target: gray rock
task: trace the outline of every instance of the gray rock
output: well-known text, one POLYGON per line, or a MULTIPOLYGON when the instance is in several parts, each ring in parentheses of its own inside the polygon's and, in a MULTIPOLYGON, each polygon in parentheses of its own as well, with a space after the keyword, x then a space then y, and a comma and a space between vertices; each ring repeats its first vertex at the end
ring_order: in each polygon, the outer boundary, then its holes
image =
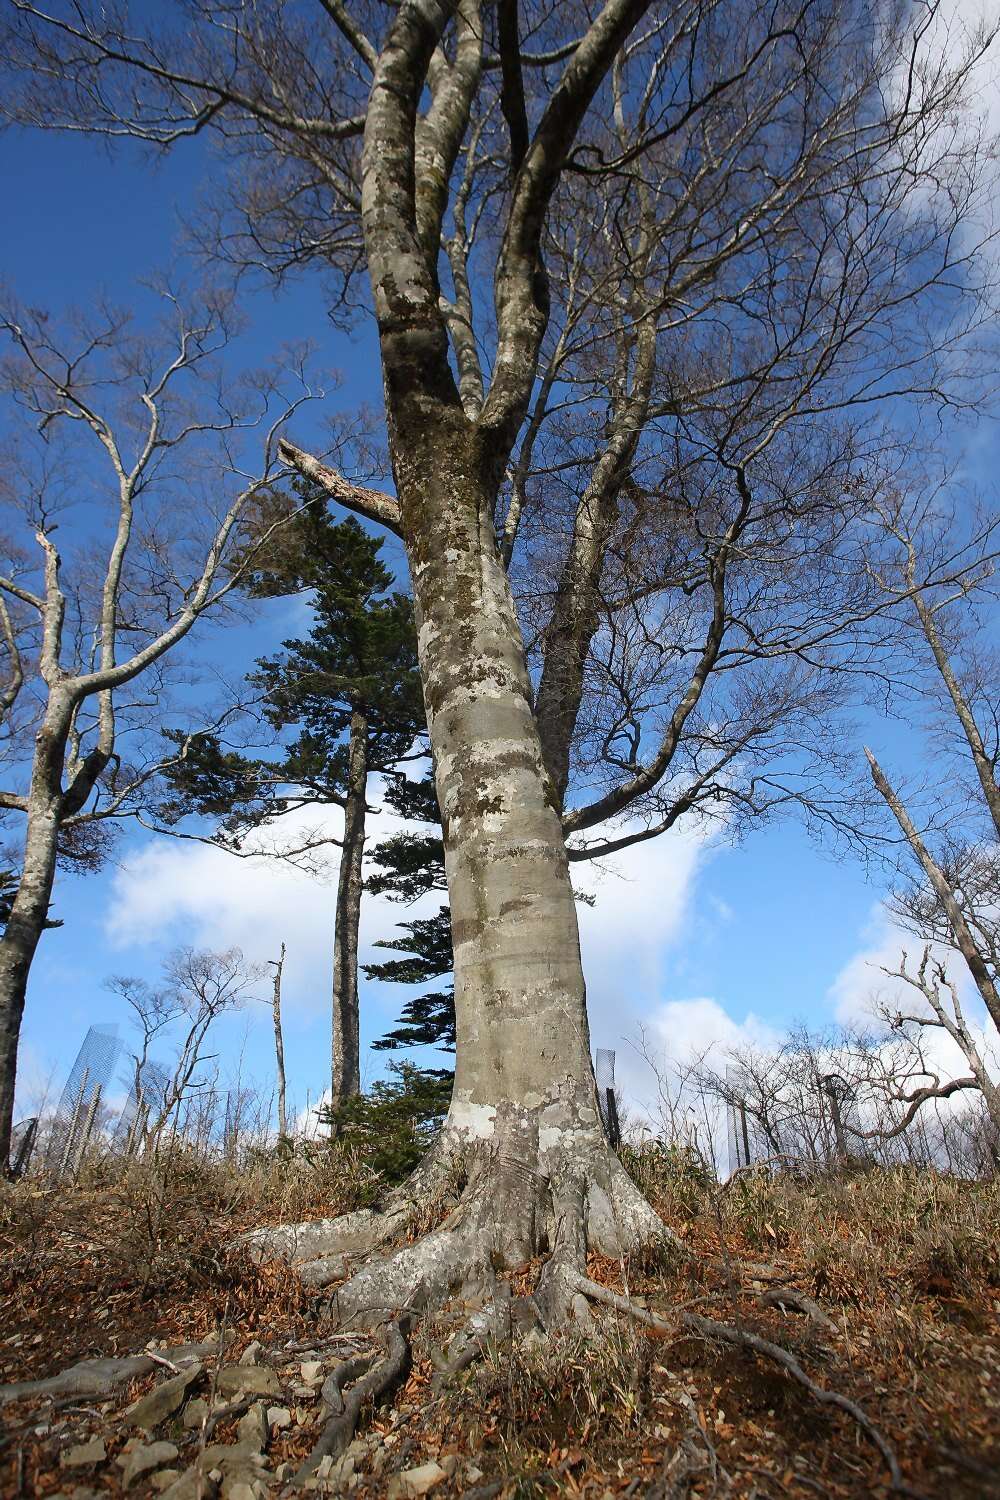
POLYGON ((160 1441, 147 1445, 139 1444, 116 1460, 123 1469, 123 1486, 127 1489, 139 1478, 170 1463, 178 1457, 178 1449, 172 1442, 160 1441))
POLYGON ((206 1470, 200 1472, 198 1464, 191 1464, 168 1488, 161 1492, 164 1500, 213 1500, 217 1490, 217 1484, 206 1470))
POLYGON ((101 1437, 94 1437, 87 1442, 75 1445, 63 1451, 60 1455, 60 1465, 65 1468, 72 1468, 92 1465, 104 1462, 107 1457, 105 1443, 101 1437))
POLYGON ((162 1491, 167 1489, 181 1477, 182 1471, 175 1468, 164 1468, 150 1475, 149 1482, 157 1491, 162 1491))
POLYGON ((389 1483, 388 1492, 388 1500, 416 1500, 429 1492, 448 1477, 445 1471, 438 1463, 433 1462, 403 1471, 393 1476, 389 1483))
POLYGON ((202 1398, 198 1398, 188 1402, 184 1409, 182 1423, 185 1429, 192 1430, 199 1429, 207 1418, 209 1410, 207 1401, 202 1398))
POLYGON ((259 1452, 266 1447, 270 1436, 268 1417, 263 1402, 257 1402, 240 1420, 237 1428, 239 1441, 249 1443, 259 1452))
POLYGON ((163 1382, 125 1410, 124 1417, 129 1424, 148 1431, 164 1422, 178 1410, 188 1390, 203 1374, 203 1365, 197 1361, 177 1375, 163 1382))
POLYGON ((275 1372, 266 1366, 230 1366, 220 1370, 217 1381, 217 1388, 220 1393, 230 1397, 239 1394, 251 1394, 265 1396, 280 1396, 282 1391, 281 1385, 275 1372))
POLYGON ((260 1362, 260 1356, 263 1351, 263 1346, 259 1340, 254 1340, 247 1348, 238 1361, 239 1365, 245 1367, 257 1366, 260 1362))
POLYGON ((317 1478, 324 1480, 327 1486, 334 1492, 347 1486, 354 1473, 356 1466, 355 1457, 346 1453, 341 1459, 337 1460, 331 1456, 327 1456, 322 1459, 317 1470, 317 1478))
POLYGON ((302 1381, 307 1385, 315 1385, 321 1381, 323 1373, 323 1364, 318 1360, 302 1362, 300 1366, 302 1381))
POLYGON ((267 1492, 266 1487, 260 1480, 240 1477, 223 1479, 222 1488, 223 1500, 262 1500, 267 1492))
POLYGON ((292 1421, 292 1413, 288 1408, 280 1406, 268 1407, 266 1414, 269 1426, 272 1431, 279 1431, 290 1426, 292 1421))
POLYGON ((256 1466, 264 1463, 259 1449, 250 1442, 242 1440, 235 1444, 210 1444, 205 1447, 203 1460, 205 1465, 209 1469, 217 1467, 224 1470, 236 1467, 256 1466))

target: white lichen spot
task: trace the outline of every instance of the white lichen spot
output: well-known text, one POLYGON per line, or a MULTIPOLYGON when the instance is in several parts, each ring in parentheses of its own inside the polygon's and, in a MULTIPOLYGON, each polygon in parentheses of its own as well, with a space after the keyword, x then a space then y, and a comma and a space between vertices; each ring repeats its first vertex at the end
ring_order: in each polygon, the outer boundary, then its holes
POLYGON ((492 1138, 495 1128, 496 1111, 494 1107, 475 1103, 457 1098, 453 1098, 449 1115, 449 1128, 460 1132, 469 1139, 487 1140, 492 1138))

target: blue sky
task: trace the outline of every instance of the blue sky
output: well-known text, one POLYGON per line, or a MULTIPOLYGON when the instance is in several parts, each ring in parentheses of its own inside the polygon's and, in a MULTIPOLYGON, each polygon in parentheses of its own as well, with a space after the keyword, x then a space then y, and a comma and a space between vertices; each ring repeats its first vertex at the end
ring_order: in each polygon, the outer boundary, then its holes
MULTIPOLYGON (((771 824, 735 849, 684 836, 641 847, 621 859, 615 873, 584 875, 598 896, 595 909, 581 908, 595 1044, 618 1048, 627 1087, 642 1097, 645 1086, 627 1045, 644 1022, 656 1047, 680 1051, 716 1037, 724 1041, 770 1036, 796 1018, 820 1025, 855 1007, 869 980, 864 954, 891 956, 895 941, 879 913, 880 892, 855 862, 818 851, 795 821, 771 824)), ((22 1078, 24 1108, 30 1107, 50 1072, 59 1085, 90 1022, 126 1020, 101 983, 113 972, 155 977, 162 957, 177 943, 242 944, 251 958, 266 960, 287 940, 286 1037, 291 1092, 299 1104, 321 1092, 327 1077, 329 983, 333 889, 262 863, 247 864, 195 846, 129 833, 112 865, 96 876, 59 878, 54 907, 66 925, 44 937, 31 985, 23 1035, 22 1078)), ((128 146, 113 156, 82 139, 10 133, 0 137, 0 177, 9 214, 1 272, 21 299, 58 311, 103 289, 121 303, 144 297, 135 282, 177 259, 179 212, 193 212, 210 160, 207 146, 196 145, 157 161, 128 146)), ((233 355, 248 364, 266 360, 289 337, 313 339, 324 363, 343 371, 342 405, 379 401, 380 380, 370 329, 350 339, 329 326, 318 280, 309 277, 274 294, 266 287, 243 288, 249 326, 233 355)), ((270 1086, 271 1020, 263 1006, 252 1006, 219 1038, 231 1060, 242 1053, 244 1071, 270 1086)), ((384 1031, 402 999, 383 986, 364 986, 364 1040, 384 1031)), ((975 434, 965 433, 978 478, 990 480, 1000 458, 996 423, 984 420, 975 434)), ((899 728, 871 721, 865 732, 891 764, 909 758, 910 746, 899 728)), ((297 604, 271 610, 268 630, 255 635, 251 654, 262 655, 286 632, 297 604)), ((363 941, 386 934, 403 912, 370 902, 363 941)), ((250 633, 242 629, 223 648, 233 661, 250 633)), ((294 428, 305 443, 318 416, 310 416, 294 428)), ((379 1068, 378 1054, 368 1060, 369 1077, 379 1068)))

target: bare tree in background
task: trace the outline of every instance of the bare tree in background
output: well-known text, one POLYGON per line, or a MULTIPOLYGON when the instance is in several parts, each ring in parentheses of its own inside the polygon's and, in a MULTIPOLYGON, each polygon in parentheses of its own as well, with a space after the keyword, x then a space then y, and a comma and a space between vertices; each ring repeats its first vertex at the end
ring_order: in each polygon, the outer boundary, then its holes
POLYGON ((0 947, 0 1162, 6 1162, 12 1115, 18 1040, 29 972, 46 924, 58 860, 95 860, 110 820, 133 813, 162 762, 130 763, 138 726, 163 708, 163 664, 207 611, 217 608, 239 581, 227 564, 250 500, 284 471, 276 455, 277 429, 306 394, 301 367, 255 377, 227 396, 215 361, 230 336, 227 303, 210 299, 188 309, 166 292, 164 323, 147 336, 125 314, 104 306, 58 333, 44 314, 7 306, 1 323, 12 347, 0 370, 10 416, 8 466, 3 480, 10 513, 20 512, 20 531, 34 539, 34 551, 15 545, 0 584, 5 674, 0 715, 19 732, 7 744, 8 787, 0 792, 0 808, 23 821, 22 860, 0 947), (67 586, 58 531, 73 555, 73 578, 67 586), (251 430, 254 470, 241 463, 251 430), (108 525, 107 552, 99 556, 101 531, 108 525), (79 512, 87 516, 87 531, 79 535, 79 512))
POLYGON ((142 1133, 145 1144, 155 1144, 172 1117, 198 1093, 212 1088, 216 1075, 206 1075, 204 1070, 215 1058, 204 1051, 212 1028, 222 1016, 240 1010, 264 972, 262 967, 248 964, 238 947, 222 952, 201 951, 187 948, 174 951, 163 965, 163 983, 157 988, 140 979, 118 975, 108 985, 130 1006, 142 1036, 140 1052, 134 1055, 136 1099, 144 1098, 145 1114, 142 1133), (172 1028, 181 1032, 172 1067, 154 1093, 145 1070, 152 1042, 172 1028))
POLYGON ((181 1013, 176 994, 163 987, 155 987, 139 977, 116 975, 105 981, 105 987, 128 1007, 141 1039, 137 1050, 131 1054, 133 1068, 132 1095, 135 1101, 135 1115, 130 1126, 130 1140, 137 1142, 151 1102, 146 1096, 149 1092, 151 1049, 157 1038, 175 1022, 181 1013))
POLYGON ((897 979, 908 987, 915 1000, 918 995, 925 1004, 914 1011, 907 1009, 902 999, 883 1009, 884 1019, 897 1031, 915 1031, 939 1029, 952 1039, 969 1066, 969 1075, 943 1080, 929 1067, 923 1067, 923 1075, 928 1081, 911 1094, 902 1096, 909 1109, 899 1127, 904 1128, 924 1104, 935 1099, 945 1099, 963 1091, 974 1090, 980 1094, 993 1128, 993 1153, 995 1165, 1000 1167, 1000 1089, 991 1074, 989 1061, 966 1017, 958 983, 948 974, 944 963, 933 957, 929 943, 924 948, 916 968, 910 966, 908 955, 904 952, 897 970, 884 969, 887 976, 897 979))
POLYGON ((948 1034, 968 1063, 970 1076, 927 1085, 920 1102, 970 1088, 980 1091, 996 1133, 996 1157, 1000 1161, 1000 1092, 995 1049, 1000 1040, 1000 787, 997 783, 1000 735, 996 645, 983 611, 993 603, 998 521, 995 514, 967 504, 964 513, 936 488, 925 499, 899 493, 879 510, 878 522, 896 548, 879 580, 885 591, 908 601, 915 644, 913 685, 928 715, 928 745, 934 760, 933 784, 926 794, 917 789, 912 800, 900 793, 870 749, 865 749, 873 782, 898 830, 905 853, 899 869, 903 878, 889 904, 895 916, 924 941, 922 956, 914 969, 904 952, 898 970, 888 972, 924 1002, 914 1012, 894 1000, 883 1013, 896 1028, 933 1028, 948 1034), (959 955, 987 1014, 993 1045, 984 1045, 966 1018, 959 985, 932 942, 959 955), (927 556, 945 553, 966 563, 959 586, 933 588, 925 585, 927 556))
POLYGON ((987 1131, 956 1155, 953 1124, 981 1126, 973 1111, 952 1109, 933 1117, 930 1109, 977 1085, 969 1078, 943 1085, 926 1054, 920 1031, 837 1028, 817 1033, 797 1025, 778 1046, 745 1045, 699 1059, 695 1073, 685 1079, 684 1107, 699 1103, 716 1139, 725 1129, 721 1109, 730 1117, 730 1170, 746 1166, 796 1173, 840 1170, 847 1160, 943 1166, 959 1171, 996 1169, 987 1131))
POLYGON ((852 545, 859 414, 907 394, 955 403, 974 399, 978 376, 964 355, 984 316, 975 234, 985 153, 960 120, 963 83, 991 37, 973 34, 953 61, 920 45, 926 17, 845 0, 736 6, 716 0, 607 0, 600 7, 434 0, 327 2, 324 17, 273 2, 224 12, 195 0, 176 29, 137 10, 15 1, 6 51, 13 64, 5 107, 22 122, 131 135, 165 146, 218 125, 232 155, 231 196, 204 217, 204 245, 225 259, 282 273, 315 260, 337 284, 337 317, 366 295, 378 327, 395 498, 358 487, 290 443, 282 454, 335 499, 403 537, 412 579, 453 921, 457 1039, 455 1098, 435 1151, 382 1211, 271 1235, 320 1285, 341 1275, 342 1255, 386 1243, 461 1171, 464 1210, 444 1228, 363 1269, 338 1292, 339 1313, 435 1300, 551 1251, 535 1300, 549 1328, 570 1311, 589 1249, 619 1256, 663 1231, 606 1142, 596 1104, 567 838, 587 837, 595 853, 635 840, 619 821, 636 811, 648 837, 733 782, 763 723, 822 665, 860 666, 870 646, 854 632, 878 611, 852 545), (707 686, 732 649, 748 666, 718 747, 705 711, 698 756, 677 762, 707 686), (780 453, 843 454, 820 500, 797 498, 780 453), (550 608, 518 612, 515 601, 547 592, 550 608), (577 786, 572 756, 590 737, 581 768, 594 785, 577 786), (696 600, 697 623, 685 630, 683 600, 696 600), (758 566, 743 569, 750 527, 758 566))
POLYGON ((189 1095, 212 1084, 199 1071, 214 1059, 204 1051, 210 1029, 225 1014, 240 1009, 249 996, 250 989, 263 976, 260 966, 247 965, 240 949, 234 948, 222 953, 181 949, 171 955, 164 967, 165 984, 177 1008, 183 1035, 174 1068, 168 1083, 150 1116, 147 1128, 148 1139, 155 1142, 171 1118, 189 1095))

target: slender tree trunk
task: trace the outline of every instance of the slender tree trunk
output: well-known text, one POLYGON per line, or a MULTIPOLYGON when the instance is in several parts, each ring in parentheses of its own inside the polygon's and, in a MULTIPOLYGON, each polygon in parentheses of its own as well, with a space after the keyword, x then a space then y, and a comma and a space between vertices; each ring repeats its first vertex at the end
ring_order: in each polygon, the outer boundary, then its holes
MULTIPOLYGON (((914 593, 914 602, 920 622, 940 675, 949 694, 966 739, 996 833, 1000 839, 1000 787, 996 781, 993 763, 987 752, 974 714, 943 643, 933 610, 921 590, 917 588, 914 593)), ((915 581, 916 559, 912 542, 909 549, 908 580, 912 587, 915 581)))
POLYGON ((648 409, 655 369, 656 322, 649 316, 639 322, 635 337, 636 364, 630 391, 625 390, 630 349, 622 349, 617 411, 603 451, 577 508, 570 546, 556 592, 555 604, 546 633, 544 661, 535 707, 545 761, 562 807, 568 790, 571 747, 582 700, 587 660, 600 623, 601 584, 608 544, 619 516, 620 496, 633 462, 648 409))
POLYGON ((355 707, 351 716, 348 771, 343 844, 337 892, 332 1003, 332 1082, 331 1105, 333 1109, 360 1092, 359 1006, 358 991, 358 941, 362 888, 362 869, 365 835, 367 775, 367 722, 363 708, 355 707))
POLYGON ((899 795, 892 786, 872 752, 866 747, 865 753, 869 763, 874 784, 890 809, 938 899, 949 924, 955 945, 965 961, 995 1027, 1000 1031, 1000 995, 989 967, 975 941, 955 893, 943 871, 925 844, 899 795))
POLYGON ((56 712, 52 706, 36 737, 22 872, 0 948, 0 1170, 7 1171, 13 1118, 18 1045, 30 969, 48 917, 55 872, 62 800, 60 785, 69 713, 56 712))
POLYGON ((281 982, 286 949, 282 942, 279 959, 275 964, 272 1004, 275 1041, 278 1128, 280 1140, 287 1137, 286 1090, 286 1080, 281 1013, 281 982))

